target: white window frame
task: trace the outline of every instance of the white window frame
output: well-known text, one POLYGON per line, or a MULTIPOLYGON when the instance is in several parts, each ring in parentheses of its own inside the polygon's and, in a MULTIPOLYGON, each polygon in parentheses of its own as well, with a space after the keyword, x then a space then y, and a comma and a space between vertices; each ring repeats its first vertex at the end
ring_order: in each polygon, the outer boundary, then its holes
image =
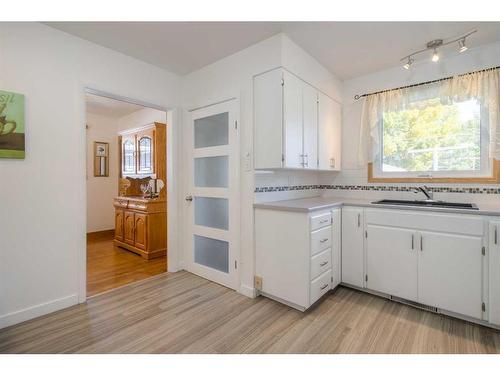
POLYGON ((485 178, 493 176, 493 165, 489 150, 489 121, 488 110, 484 105, 480 104, 480 163, 481 169, 478 171, 406 171, 408 172, 394 171, 389 172, 382 170, 382 165, 384 145, 383 140, 383 119, 380 119, 378 126, 380 135, 379 144, 379 149, 374 151, 373 178, 398 178, 405 179, 424 178, 428 179, 437 178, 485 178))

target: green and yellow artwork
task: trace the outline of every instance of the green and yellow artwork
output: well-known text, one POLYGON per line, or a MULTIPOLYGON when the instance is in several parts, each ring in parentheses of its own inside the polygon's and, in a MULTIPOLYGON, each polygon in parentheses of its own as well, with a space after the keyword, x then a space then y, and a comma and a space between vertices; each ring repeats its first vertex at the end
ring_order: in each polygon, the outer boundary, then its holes
POLYGON ((25 159, 25 131, 24 108, 24 95, 0 90, 0 158, 6 158, 25 159))

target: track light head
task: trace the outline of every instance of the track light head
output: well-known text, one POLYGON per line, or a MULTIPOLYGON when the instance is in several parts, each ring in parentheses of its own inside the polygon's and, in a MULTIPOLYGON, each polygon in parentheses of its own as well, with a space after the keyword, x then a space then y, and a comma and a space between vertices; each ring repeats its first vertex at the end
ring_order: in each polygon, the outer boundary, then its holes
POLYGON ((439 61, 439 57, 440 59, 437 49, 434 49, 434 52, 432 57, 432 61, 435 62, 439 61))
POLYGON ((410 56, 409 56, 407 61, 405 65, 403 67, 407 70, 409 70, 411 66, 414 61, 414 59, 410 56))
POLYGON ((458 45, 459 43, 459 52, 461 53, 465 52, 468 48, 465 43, 466 38, 462 38, 464 39, 459 40, 458 45))

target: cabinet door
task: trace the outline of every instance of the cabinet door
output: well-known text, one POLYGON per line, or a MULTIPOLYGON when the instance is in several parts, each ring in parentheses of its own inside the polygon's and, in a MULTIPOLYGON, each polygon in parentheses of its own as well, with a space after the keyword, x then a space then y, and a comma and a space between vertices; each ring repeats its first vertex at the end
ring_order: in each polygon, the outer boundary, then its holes
POLYGON ((134 213, 130 211, 125 211, 124 214, 124 241, 130 245, 134 245, 135 238, 134 234, 135 230, 134 223, 134 213))
POLYGON ((320 92, 318 95, 318 169, 325 170, 340 170, 341 164, 341 106, 326 95, 320 92))
POLYGON ((284 71, 283 101, 284 143, 284 152, 285 160, 284 167, 289 168, 303 168, 304 161, 303 150, 303 109, 302 100, 303 82, 292 74, 284 71))
POLYGON ((416 301, 418 297, 417 290, 417 270, 418 254, 416 248, 417 236, 415 231, 407 229, 367 224, 367 231, 366 247, 367 255, 367 287, 373 290, 410 300, 416 301))
POLYGON ((421 231, 418 246, 419 257, 418 262, 418 272, 419 302, 439 308, 472 317, 482 319, 482 238, 462 235, 421 231))
POLYGON ((151 174, 155 173, 154 168, 154 130, 148 130, 137 134, 137 173, 146 174, 151 174))
POLYGON ((364 240, 363 209, 355 207, 342 207, 342 282, 360 287, 364 287, 364 240))
POLYGON ((124 211, 120 209, 115 209, 115 239, 122 241, 123 241, 124 231, 124 211))
POLYGON ((341 230, 342 232, 341 223, 341 209, 336 209, 331 211, 332 219, 332 242, 331 246, 332 250, 332 258, 331 262, 332 266, 332 278, 333 276, 332 288, 336 287, 341 281, 341 230))
POLYGON ((303 83, 303 148, 304 168, 317 170, 318 156, 317 152, 318 144, 318 94, 317 90, 305 83, 303 83))
POLYGON ((489 224, 489 294, 489 322, 493 324, 500 325, 500 221, 490 221, 489 224))
POLYGON ((145 250, 147 245, 147 214, 135 213, 134 217, 135 233, 135 247, 145 250))
POLYGON ((122 175, 132 174, 136 174, 136 146, 135 135, 123 135, 122 138, 122 159, 121 163, 122 167, 122 175))

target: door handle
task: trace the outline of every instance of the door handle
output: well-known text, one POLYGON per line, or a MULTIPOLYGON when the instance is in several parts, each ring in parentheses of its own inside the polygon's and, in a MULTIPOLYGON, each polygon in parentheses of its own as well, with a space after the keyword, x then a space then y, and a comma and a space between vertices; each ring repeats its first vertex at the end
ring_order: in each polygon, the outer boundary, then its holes
POLYGON ((411 248, 413 251, 414 247, 414 234, 412 234, 411 239, 411 248))
POLYGON ((321 268, 322 267, 328 264, 328 261, 323 261, 325 262, 320 263, 321 268))
POLYGON ((190 202, 193 201, 193 197, 191 195, 187 195, 185 198, 185 200, 190 202))
POLYGON ((424 236, 420 235, 420 250, 423 251, 423 237, 424 236))
POLYGON ((358 213, 357 218, 357 226, 360 227, 360 213, 358 213))
POLYGON ((498 237, 497 235, 498 233, 497 226, 495 226, 494 235, 494 243, 496 246, 498 237))
POLYGON ((319 289, 323 290, 328 287, 328 284, 325 284, 319 289))

